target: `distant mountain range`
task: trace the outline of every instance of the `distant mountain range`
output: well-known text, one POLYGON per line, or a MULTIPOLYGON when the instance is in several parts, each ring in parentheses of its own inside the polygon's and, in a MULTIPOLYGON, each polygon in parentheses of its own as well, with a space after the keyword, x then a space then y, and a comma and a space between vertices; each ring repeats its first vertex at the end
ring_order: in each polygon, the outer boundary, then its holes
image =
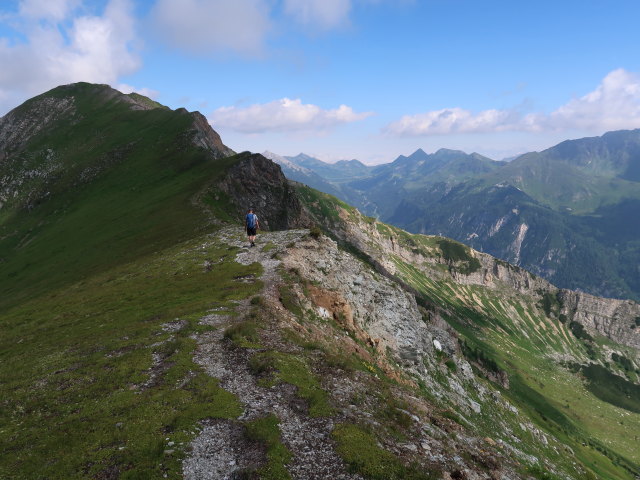
POLYGON ((593 294, 640 300, 640 134, 640 130, 610 132, 600 137, 566 141, 544 151, 524 154, 509 162, 492 160, 479 154, 443 149, 429 155, 420 149, 409 156, 400 156, 391 163, 371 167, 354 160, 328 164, 303 154, 278 161, 288 177, 333 195, 357 207, 367 214, 412 232, 444 235, 523 267, 563 287, 582 290, 593 294))

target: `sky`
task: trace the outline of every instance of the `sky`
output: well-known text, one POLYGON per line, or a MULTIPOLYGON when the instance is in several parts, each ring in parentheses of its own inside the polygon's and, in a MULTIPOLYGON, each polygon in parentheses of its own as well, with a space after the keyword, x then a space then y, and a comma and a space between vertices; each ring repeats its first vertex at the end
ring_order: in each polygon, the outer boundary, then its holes
POLYGON ((489 0, 0 0, 0 116, 24 101, 57 86, 80 81, 106 83, 126 93, 136 91, 170 107, 201 111, 231 149, 292 155, 303 152, 326 161, 355 158, 369 164, 385 163, 421 148, 429 153, 444 148, 476 152, 497 160, 552 146, 566 139, 600 135, 611 130, 640 128, 640 2, 636 0, 540 0, 533 2, 489 0))

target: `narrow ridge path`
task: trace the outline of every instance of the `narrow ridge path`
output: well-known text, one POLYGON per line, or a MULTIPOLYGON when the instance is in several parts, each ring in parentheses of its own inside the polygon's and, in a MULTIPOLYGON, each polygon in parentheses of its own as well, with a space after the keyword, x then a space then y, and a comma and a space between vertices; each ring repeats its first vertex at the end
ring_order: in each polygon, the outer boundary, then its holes
MULTIPOLYGON (((293 458, 287 466, 292 478, 303 480, 324 479, 349 480, 362 479, 359 475, 348 473, 343 461, 335 451, 331 436, 337 418, 325 417, 310 418, 296 394, 296 388, 288 384, 280 383, 270 388, 259 386, 248 367, 248 359, 257 351, 238 348, 223 340, 224 329, 235 321, 239 321, 250 308, 249 299, 238 303, 238 320, 230 316, 213 313, 202 318, 200 322, 216 328, 198 336, 194 361, 205 369, 207 374, 220 380, 221 387, 237 396, 245 408, 238 421, 212 420, 203 423, 202 431, 192 443, 192 452, 183 464, 184 478, 190 480, 233 479, 240 470, 258 467, 263 454, 244 438, 242 423, 271 414, 278 416, 283 444, 293 453, 293 458)), ((258 262, 263 266, 263 273, 259 280, 265 284, 261 293, 267 309, 279 315, 290 314, 280 305, 278 287, 282 280, 278 272, 279 261, 276 257, 285 251, 289 243, 298 241, 309 233, 305 230, 295 230, 263 233, 258 236, 257 246, 250 248, 237 228, 229 228, 217 233, 214 241, 241 248, 235 260, 246 265, 258 262)), ((273 329, 261 339, 267 350, 277 349, 282 340, 277 329, 273 329)))

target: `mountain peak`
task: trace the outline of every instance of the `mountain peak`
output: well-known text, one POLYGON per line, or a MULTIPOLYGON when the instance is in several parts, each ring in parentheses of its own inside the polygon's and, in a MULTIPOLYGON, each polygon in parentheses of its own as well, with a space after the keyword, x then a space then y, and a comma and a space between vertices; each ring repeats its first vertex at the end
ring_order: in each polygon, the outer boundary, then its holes
POLYGON ((460 155, 468 155, 467 153, 461 150, 450 149, 446 148, 440 148, 433 154, 436 155, 453 155, 451 154, 460 155))

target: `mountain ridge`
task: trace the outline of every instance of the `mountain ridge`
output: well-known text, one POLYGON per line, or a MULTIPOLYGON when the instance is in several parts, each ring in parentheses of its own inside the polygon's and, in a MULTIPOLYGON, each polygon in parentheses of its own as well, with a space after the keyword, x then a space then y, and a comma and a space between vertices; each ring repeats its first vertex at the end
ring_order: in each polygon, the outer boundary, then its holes
POLYGON ((640 299, 640 285, 637 274, 631 266, 640 259, 640 252, 634 242, 634 228, 628 220, 640 214, 640 185, 634 180, 635 169, 640 167, 640 130, 614 131, 598 137, 567 141, 543 151, 524 154, 509 162, 498 162, 479 155, 444 149, 432 154, 417 149, 410 157, 400 155, 395 161, 374 167, 369 176, 340 182, 340 189, 324 187, 323 182, 314 182, 314 187, 337 196, 361 209, 365 213, 415 233, 441 234, 458 240, 510 262, 521 265, 565 288, 580 289, 596 295, 640 299), (507 194, 506 186, 516 189, 507 194))
POLYGON ((80 85, 77 104, 94 107, 91 115, 54 117, 48 127, 13 144, 0 164, 0 178, 20 179, 21 194, 0 209, 0 353, 0 377, 5 387, 0 412, 0 476, 11 478, 199 478, 209 475, 256 478, 489 479, 632 479, 640 472, 638 451, 628 439, 640 428, 640 409, 634 396, 640 377, 638 304, 558 291, 543 279, 447 238, 411 234, 366 216, 342 201, 286 179, 275 162, 248 152, 218 158, 202 144, 191 114, 159 108, 130 111, 129 104, 93 102, 93 88, 80 85), (259 232, 257 247, 248 247, 242 227, 245 208, 254 206, 268 230, 259 232), (47 169, 53 163, 72 169, 47 169))

